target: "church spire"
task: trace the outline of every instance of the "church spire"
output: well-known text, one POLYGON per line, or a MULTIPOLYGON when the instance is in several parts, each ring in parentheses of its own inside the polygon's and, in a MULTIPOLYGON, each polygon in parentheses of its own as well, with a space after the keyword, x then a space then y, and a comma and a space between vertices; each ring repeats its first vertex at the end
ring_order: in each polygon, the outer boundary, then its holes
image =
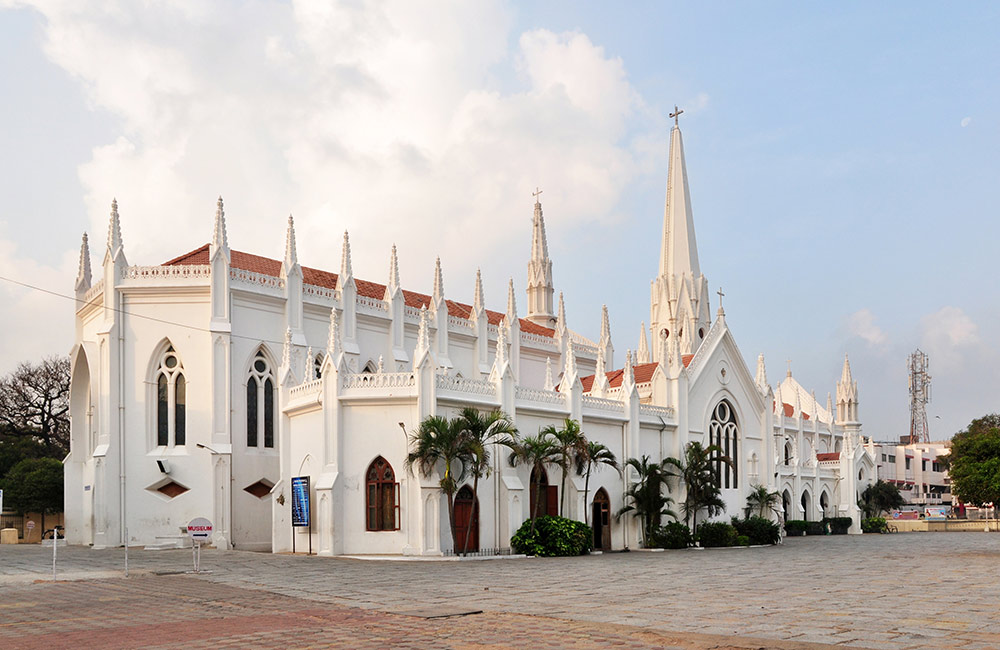
POLYGON ((640 364, 649 363, 649 349, 647 340, 646 327, 644 322, 641 322, 641 328, 639 342, 636 355, 636 362, 640 364))
POLYGON ((669 163, 659 274, 666 277, 687 273, 697 278, 701 273, 699 267, 692 210, 681 133, 676 123, 670 134, 669 163))
POLYGON ((92 275, 90 253, 88 235, 84 232, 82 238, 78 271, 78 275, 75 284, 75 289, 79 297, 92 287, 92 275))
POLYGON ((533 195, 535 199, 532 229, 532 243, 531 256, 528 266, 527 286, 528 308, 527 319, 540 325, 551 327, 554 319, 553 308, 553 300, 554 290, 552 278, 552 263, 549 257, 543 213, 539 198, 542 190, 537 190, 533 195))
POLYGON ((858 398, 857 383, 853 378, 848 358, 846 354, 843 367, 841 380, 836 384, 837 404, 837 418, 838 422, 849 422, 853 423, 858 421, 858 398))

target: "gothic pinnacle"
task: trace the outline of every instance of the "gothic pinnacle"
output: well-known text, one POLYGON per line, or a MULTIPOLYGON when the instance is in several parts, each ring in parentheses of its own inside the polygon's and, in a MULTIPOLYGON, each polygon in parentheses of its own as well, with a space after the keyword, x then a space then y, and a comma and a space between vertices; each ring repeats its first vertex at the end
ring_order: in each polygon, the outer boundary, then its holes
POLYGON ((346 229, 344 232, 342 248, 342 261, 339 280, 338 284, 343 285, 348 279, 353 277, 351 250, 348 231, 346 229))
POLYGON ((293 216, 289 213, 286 234, 286 242, 285 261, 286 272, 298 264, 296 238, 293 216))

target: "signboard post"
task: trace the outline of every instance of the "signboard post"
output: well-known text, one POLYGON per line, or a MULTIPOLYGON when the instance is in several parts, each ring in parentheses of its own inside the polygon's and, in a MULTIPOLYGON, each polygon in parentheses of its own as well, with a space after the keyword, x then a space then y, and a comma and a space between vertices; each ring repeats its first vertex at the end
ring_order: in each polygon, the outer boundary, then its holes
POLYGON ((307 527, 309 540, 309 552, 311 556, 311 544, 312 540, 310 498, 310 476, 291 478, 292 502, 292 540, 293 552, 295 554, 296 528, 307 527))
POLYGON ((205 518, 199 517, 191 520, 187 526, 187 531, 192 540, 193 560, 195 573, 200 573, 200 551, 202 543, 211 538, 213 527, 211 521, 205 518))

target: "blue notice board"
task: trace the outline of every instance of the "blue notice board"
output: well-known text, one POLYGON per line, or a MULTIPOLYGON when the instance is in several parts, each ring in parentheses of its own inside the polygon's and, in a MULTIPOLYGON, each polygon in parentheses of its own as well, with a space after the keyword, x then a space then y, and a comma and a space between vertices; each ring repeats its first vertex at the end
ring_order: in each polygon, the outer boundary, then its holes
POLYGON ((292 525, 296 527, 310 526, 310 477, 306 476, 304 477, 294 477, 291 479, 292 499, 292 525))

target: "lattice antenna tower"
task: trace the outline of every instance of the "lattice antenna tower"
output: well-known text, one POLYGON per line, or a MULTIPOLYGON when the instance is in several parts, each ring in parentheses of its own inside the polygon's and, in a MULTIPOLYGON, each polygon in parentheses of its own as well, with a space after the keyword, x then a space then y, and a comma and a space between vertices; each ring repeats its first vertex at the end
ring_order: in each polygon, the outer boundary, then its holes
POLYGON ((929 357, 918 349, 907 358, 907 367, 909 375, 910 415, 910 444, 921 442, 930 442, 926 406, 931 401, 931 377, 928 373, 929 365, 929 357))

